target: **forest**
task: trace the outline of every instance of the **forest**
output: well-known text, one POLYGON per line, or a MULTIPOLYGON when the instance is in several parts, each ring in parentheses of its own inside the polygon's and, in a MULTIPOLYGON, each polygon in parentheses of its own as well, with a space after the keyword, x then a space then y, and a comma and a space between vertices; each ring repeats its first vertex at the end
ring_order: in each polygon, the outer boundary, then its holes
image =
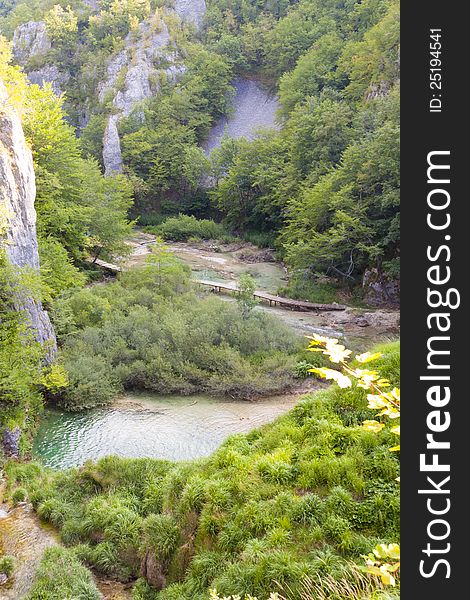
POLYGON ((0 597, 33 600, 143 600, 274 599, 391 600, 399 597, 399 450, 399 340, 400 242, 399 105, 400 101, 399 4, 394 0, 4 0, 0 9, 0 597), (174 448, 188 444, 168 429, 147 429, 149 415, 174 415, 183 431, 198 414, 207 419, 200 432, 220 429, 221 434, 191 460, 174 448), (39 449, 50 443, 58 456, 60 436, 82 448, 67 468, 56 468, 39 449), (152 453, 126 443, 126 423, 140 422, 143 438, 154 440, 152 453), (40 540, 25 553, 13 532, 32 527, 40 540), (94 436, 93 450, 86 450, 87 435, 94 436), (287 299, 301 304, 289 311, 287 299))

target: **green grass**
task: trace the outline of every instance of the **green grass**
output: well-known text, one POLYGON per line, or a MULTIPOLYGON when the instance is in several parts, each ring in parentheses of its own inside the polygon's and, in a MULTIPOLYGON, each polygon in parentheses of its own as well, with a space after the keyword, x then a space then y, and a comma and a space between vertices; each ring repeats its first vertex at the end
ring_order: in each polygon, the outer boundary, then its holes
POLYGON ((100 600, 102 597, 95 585, 90 571, 77 559, 72 551, 59 547, 47 548, 35 575, 32 588, 24 600, 100 600))
POLYGON ((14 557, 10 555, 2 555, 0 558, 0 574, 5 574, 8 578, 12 576, 14 572, 16 562, 14 557))
MULTIPOLYGON (((75 554, 91 568, 124 581, 138 579, 144 565, 146 578, 140 578, 134 590, 134 600, 191 600, 207 598, 209 587, 216 587, 221 595, 249 593, 267 599, 275 581, 301 598, 301 582, 308 578, 316 584, 319 573, 326 582, 355 582, 351 563, 363 564, 362 556, 380 542, 397 542, 399 538, 399 489, 395 480, 400 470, 397 455, 388 451, 396 439, 385 429, 379 435, 362 430, 361 419, 371 417, 363 389, 342 390, 334 386, 323 391, 305 396, 290 412, 258 430, 230 437, 210 458, 178 463, 147 459, 128 459, 109 457, 66 472, 53 472, 11 462, 6 468, 10 495, 16 486, 27 487, 29 496, 41 517, 59 527, 63 542, 75 548, 75 554), (156 587, 163 576, 166 588, 159 593, 156 587)), ((399 345, 395 343, 383 347, 384 355, 377 367, 394 383, 399 383, 399 345)))
POLYGON ((218 240, 231 241, 232 237, 228 233, 222 224, 217 223, 209 219, 199 219, 191 215, 180 214, 176 216, 169 217, 159 224, 155 226, 147 226, 146 231, 153 233, 168 241, 186 241, 209 240, 218 240))

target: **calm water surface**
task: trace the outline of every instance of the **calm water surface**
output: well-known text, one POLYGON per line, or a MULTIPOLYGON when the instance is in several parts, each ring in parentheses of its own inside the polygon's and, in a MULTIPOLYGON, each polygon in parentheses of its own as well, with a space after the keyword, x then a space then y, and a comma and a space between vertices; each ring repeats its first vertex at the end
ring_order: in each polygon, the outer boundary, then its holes
POLYGON ((79 466, 89 459, 95 459, 112 454, 127 457, 150 457, 174 460, 185 460, 210 455, 230 434, 245 432, 270 421, 286 411, 296 403, 296 397, 283 396, 255 402, 230 401, 199 396, 183 397, 164 397, 148 394, 131 394, 112 406, 79 413, 68 413, 56 410, 47 410, 33 445, 33 455, 47 466, 57 469, 79 466))

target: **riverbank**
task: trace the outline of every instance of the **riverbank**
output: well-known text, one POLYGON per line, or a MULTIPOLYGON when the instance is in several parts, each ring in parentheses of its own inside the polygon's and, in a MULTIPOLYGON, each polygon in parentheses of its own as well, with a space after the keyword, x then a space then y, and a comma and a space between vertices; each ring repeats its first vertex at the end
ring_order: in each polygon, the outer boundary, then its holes
MULTIPOLYGON (((8 465, 10 490, 24 486, 39 515, 59 527, 63 539, 84 564, 98 571, 105 580, 121 580, 124 594, 132 584, 134 600, 156 597, 163 599, 207 600, 209 587, 216 587, 223 594, 234 594, 240 586, 261 598, 268 598, 274 581, 279 581, 282 590, 295 589, 306 575, 320 571, 324 577, 350 578, 352 563, 363 564, 363 556, 380 540, 384 543, 397 542, 399 527, 399 489, 395 481, 399 468, 397 456, 389 451, 394 436, 386 429, 377 434, 364 430, 360 423, 374 411, 366 411, 366 390, 332 387, 304 397, 294 408, 270 424, 229 438, 209 458, 185 462, 109 457, 68 472, 32 471, 28 465, 8 465)), ((399 374, 399 347, 393 344, 383 348, 384 356, 373 365, 396 386, 399 374)))
MULTIPOLYGON (((168 245, 169 250, 191 269, 193 279, 207 279, 221 283, 236 284, 241 274, 248 273, 254 278, 258 289, 274 294, 288 282, 287 268, 274 259, 274 252, 264 249, 260 249, 248 242, 220 243, 212 241, 198 242, 175 242, 168 245)), ((321 311, 299 311, 261 304, 255 309, 274 315, 300 334, 307 335, 314 333, 344 338, 346 344, 358 351, 368 350, 372 344, 390 341, 398 338, 400 329, 400 310, 394 308, 356 307, 348 306, 345 311, 321 311)), ((124 261, 122 266, 127 269, 144 264, 156 237, 152 234, 137 230, 129 243, 132 249, 129 257, 124 261)), ((219 295, 221 299, 231 302, 235 301, 234 297, 219 295)), ((211 293, 207 291, 201 293, 211 293)))

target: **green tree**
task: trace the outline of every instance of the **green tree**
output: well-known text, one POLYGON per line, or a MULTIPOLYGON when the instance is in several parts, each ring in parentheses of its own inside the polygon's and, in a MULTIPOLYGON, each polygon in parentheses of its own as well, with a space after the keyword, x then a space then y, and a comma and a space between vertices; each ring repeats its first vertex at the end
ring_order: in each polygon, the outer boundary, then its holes
POLYGON ((280 101, 282 108, 282 114, 287 115, 300 102, 310 96, 318 96, 325 87, 335 88, 340 86, 341 82, 336 72, 337 65, 344 43, 338 33, 334 32, 324 35, 316 41, 310 49, 299 60, 294 70, 283 75, 280 81, 280 101))
POLYGON ((237 302, 244 318, 248 317, 255 306, 259 303, 258 299, 254 295, 256 288, 256 280, 248 273, 242 273, 239 278, 237 287, 238 289, 237 302))

